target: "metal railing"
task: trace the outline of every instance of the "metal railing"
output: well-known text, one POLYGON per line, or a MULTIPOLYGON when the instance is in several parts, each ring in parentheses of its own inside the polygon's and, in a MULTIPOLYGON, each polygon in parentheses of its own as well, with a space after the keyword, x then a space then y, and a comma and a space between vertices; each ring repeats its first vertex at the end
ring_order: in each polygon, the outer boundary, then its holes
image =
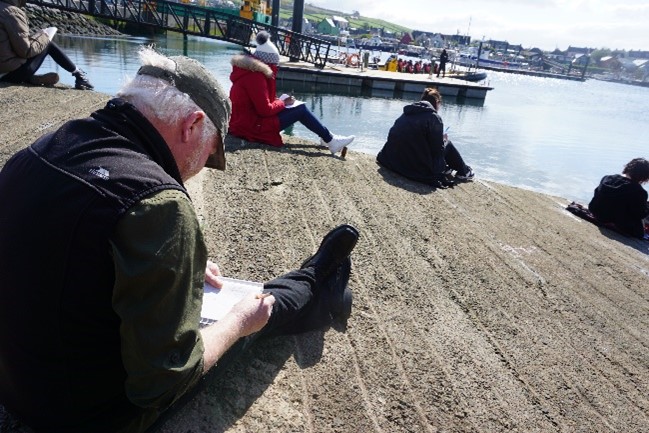
POLYGON ((301 61, 310 63, 320 68, 324 67, 329 58, 331 46, 330 42, 260 22, 240 17, 238 9, 214 8, 203 7, 163 0, 28 0, 28 3, 40 6, 79 13, 105 19, 129 23, 192 35, 221 40, 248 47, 254 46, 252 38, 260 31, 265 30, 269 32, 281 55, 289 57, 293 61, 301 61))

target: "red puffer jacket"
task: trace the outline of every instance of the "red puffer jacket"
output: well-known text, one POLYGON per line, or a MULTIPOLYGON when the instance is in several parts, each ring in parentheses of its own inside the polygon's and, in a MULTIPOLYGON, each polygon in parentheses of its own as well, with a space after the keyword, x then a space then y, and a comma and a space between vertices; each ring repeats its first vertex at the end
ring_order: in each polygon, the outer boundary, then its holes
POLYGON ((275 76, 277 72, 277 66, 267 64, 249 55, 235 55, 231 61, 233 68, 230 78, 232 85, 230 92, 230 97, 232 104, 232 113, 229 125, 229 134, 242 138, 249 141, 263 143, 278 147, 284 145, 280 134, 278 113, 285 108, 284 102, 276 98, 276 85, 275 76))

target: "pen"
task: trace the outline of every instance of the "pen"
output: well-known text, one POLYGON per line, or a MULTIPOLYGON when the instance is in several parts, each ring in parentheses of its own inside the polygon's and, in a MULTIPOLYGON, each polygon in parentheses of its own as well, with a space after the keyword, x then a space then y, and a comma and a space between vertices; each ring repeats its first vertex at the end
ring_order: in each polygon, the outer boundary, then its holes
POLYGON ((271 295, 271 293, 261 293, 263 294, 258 294, 254 297, 257 299, 263 299, 271 295))

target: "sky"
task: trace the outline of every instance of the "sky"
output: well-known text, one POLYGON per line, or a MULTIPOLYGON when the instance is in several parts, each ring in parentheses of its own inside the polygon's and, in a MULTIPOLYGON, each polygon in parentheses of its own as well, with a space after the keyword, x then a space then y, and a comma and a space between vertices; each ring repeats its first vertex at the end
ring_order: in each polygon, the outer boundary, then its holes
POLYGON ((417 30, 436 33, 469 35, 474 39, 486 39, 503 40, 515 45, 522 44, 524 48, 539 48, 550 51, 555 49, 566 50, 568 46, 649 51, 649 0, 431 0, 410 0, 406 3, 398 0, 305 0, 306 3, 346 13, 357 11, 363 16, 382 19, 417 30))

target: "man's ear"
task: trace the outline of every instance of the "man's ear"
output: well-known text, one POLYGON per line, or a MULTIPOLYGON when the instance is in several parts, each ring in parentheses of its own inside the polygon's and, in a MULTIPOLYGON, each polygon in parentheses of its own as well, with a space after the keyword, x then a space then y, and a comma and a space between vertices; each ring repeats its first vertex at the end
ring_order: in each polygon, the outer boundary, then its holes
POLYGON ((187 142, 191 140, 193 134, 199 134, 198 126, 201 125, 206 115, 203 111, 195 111, 188 115, 182 122, 182 141, 187 142))

